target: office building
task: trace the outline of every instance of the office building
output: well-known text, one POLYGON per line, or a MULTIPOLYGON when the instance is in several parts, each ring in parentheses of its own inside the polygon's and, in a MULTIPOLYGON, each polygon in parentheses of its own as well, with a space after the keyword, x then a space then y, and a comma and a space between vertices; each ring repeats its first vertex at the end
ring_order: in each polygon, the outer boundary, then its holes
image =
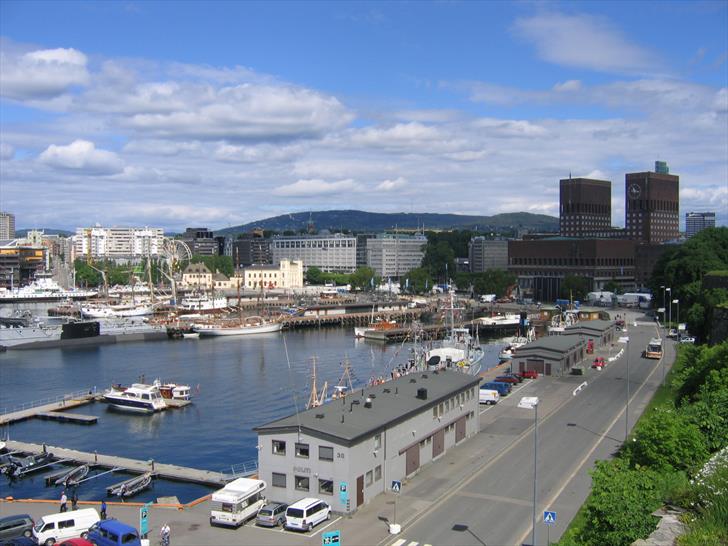
POLYGON ((255 428, 258 435, 258 477, 269 485, 266 494, 270 500, 291 503, 303 497, 318 497, 327 502, 336 513, 353 513, 379 495, 391 490, 392 481, 402 481, 418 472, 421 467, 440 458, 454 446, 477 434, 479 427, 478 410, 480 378, 459 372, 442 370, 412 373, 376 386, 367 387, 348 394, 345 398, 300 412, 255 428))
POLYGON ((0 240, 7 240, 15 238, 15 215, 11 213, 5 212, 0 211, 0 240))
POLYGON ((247 234, 240 238, 232 241, 232 252, 233 262, 236 268, 247 267, 253 265, 259 265, 272 264, 271 240, 254 234, 247 234))
POLYGON ((73 238, 74 243, 74 254, 76 258, 109 259, 137 259, 149 256, 155 257, 159 255, 164 237, 163 230, 159 228, 119 228, 115 227, 107 228, 98 226, 91 228, 76 228, 76 234, 73 238))
POLYGON ((495 269, 506 270, 508 266, 508 241, 487 239, 482 236, 472 237, 468 247, 470 271, 474 273, 481 273, 491 269, 495 269))
POLYGON ((715 227, 715 212, 688 212, 686 215, 686 234, 687 238, 690 238, 699 232, 707 228, 715 227))
POLYGON ((611 181, 582 178, 569 178, 560 180, 560 235, 567 237, 603 237, 611 228, 611 181))
POLYGON ((679 238, 679 176, 668 174, 667 165, 662 162, 656 162, 656 169, 661 172, 650 172, 628 173, 625 178, 625 198, 626 202, 625 223, 625 233, 628 238, 644 243, 661 243, 679 238))
POLYGON ((277 263, 285 259, 293 261, 298 260, 302 261, 305 270, 311 267, 315 267, 325 272, 352 273, 356 268, 356 237, 339 234, 318 234, 320 235, 283 236, 272 238, 271 245, 272 263, 277 263))
POLYGON ((393 279, 402 277, 410 271, 420 267, 424 256, 424 249, 428 239, 423 234, 390 234, 384 233, 367 240, 367 265, 374 270, 377 275, 385 279, 389 278, 393 279))
POLYGON ((189 247, 192 255, 211 256, 219 255, 220 244, 215 238, 213 232, 205 227, 200 228, 187 228, 181 238, 189 247))
POLYGON ((281 260, 277 265, 257 265, 246 267, 243 271, 243 283, 242 287, 246 289, 293 289, 302 288, 304 284, 303 262, 299 261, 281 260))
POLYGON ((44 270, 47 260, 47 250, 42 246, 29 245, 18 239, 2 239, 0 243, 0 287, 11 288, 27 284, 35 278, 36 272, 44 270))
POLYGON ((357 242, 356 251, 356 264, 357 268, 363 267, 367 267, 367 245, 369 240, 375 238, 377 234, 371 233, 362 233, 356 235, 357 242))

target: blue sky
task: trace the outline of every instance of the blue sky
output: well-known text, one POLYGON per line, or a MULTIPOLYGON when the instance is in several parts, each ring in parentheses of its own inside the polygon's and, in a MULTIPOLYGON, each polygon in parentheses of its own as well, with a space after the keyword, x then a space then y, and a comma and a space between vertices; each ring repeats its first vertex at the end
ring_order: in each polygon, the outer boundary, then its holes
POLYGON ((558 179, 570 173, 613 181, 613 224, 623 225, 624 172, 650 170, 655 159, 664 159, 681 178, 681 216, 689 210, 716 210, 720 224, 728 223, 728 10, 726 2, 63 2, 18 2, 0 1, 0 208, 16 213, 17 225, 72 228, 97 222, 106 225, 157 225, 176 231, 193 224, 219 228, 292 211, 350 208, 387 212, 451 212, 473 214, 526 211, 558 215, 558 179))

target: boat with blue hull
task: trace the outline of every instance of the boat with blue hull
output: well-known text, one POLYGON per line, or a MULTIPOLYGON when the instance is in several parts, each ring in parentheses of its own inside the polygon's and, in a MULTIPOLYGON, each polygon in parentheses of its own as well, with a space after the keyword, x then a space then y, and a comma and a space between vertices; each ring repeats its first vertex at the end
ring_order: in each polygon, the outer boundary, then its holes
POLYGON ((166 409, 166 405, 164 401, 157 385, 151 385, 138 383, 134 383, 129 387, 124 387, 120 385, 114 385, 104 393, 103 399, 113 407, 120 410, 139 413, 152 413, 166 409))

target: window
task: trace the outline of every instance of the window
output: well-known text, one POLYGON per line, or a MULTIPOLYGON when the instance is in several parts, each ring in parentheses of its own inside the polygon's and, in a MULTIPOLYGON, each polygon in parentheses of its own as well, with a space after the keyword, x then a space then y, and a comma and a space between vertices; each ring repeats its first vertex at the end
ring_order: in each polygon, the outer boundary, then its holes
POLYGON ((137 536, 136 535, 131 533, 128 533, 122 536, 122 544, 132 543, 133 542, 137 540, 137 536))
POLYGON ((333 495, 333 481, 331 480, 319 479, 319 493, 329 495, 333 495))
POLYGON ((379 450, 381 447, 381 434, 377 434, 374 438, 374 450, 379 450))
POLYGON ((319 460, 333 461, 334 455, 333 451, 333 447, 323 446, 319 446, 319 460))
POLYGON ((436 405, 434 408, 433 406, 433 419, 437 419, 438 415, 438 409, 436 405))
POLYGON ((285 441, 273 440, 272 443, 272 453, 278 455, 285 455, 286 451, 286 443, 285 441))
POLYGON ((272 486, 274 487, 278 487, 285 488, 286 486, 286 474, 280 473, 274 473, 276 472, 272 473, 272 486))
POLYGON ((308 444, 300 443, 296 443, 295 446, 295 451, 296 457, 305 458, 309 458, 309 446, 308 444))
POLYGON ((74 527, 74 521, 75 520, 71 519, 69 520, 59 521, 58 524, 58 528, 61 529, 70 528, 74 527))
POLYGON ((370 486, 373 482, 373 473, 371 470, 366 472, 366 477, 365 481, 367 486, 370 486))
POLYGON ((308 477, 300 476, 295 476, 295 490, 309 491, 309 479, 308 477))
POLYGON ((375 467, 374 472, 374 479, 375 481, 379 481, 382 477, 382 469, 381 465, 379 465, 375 467))

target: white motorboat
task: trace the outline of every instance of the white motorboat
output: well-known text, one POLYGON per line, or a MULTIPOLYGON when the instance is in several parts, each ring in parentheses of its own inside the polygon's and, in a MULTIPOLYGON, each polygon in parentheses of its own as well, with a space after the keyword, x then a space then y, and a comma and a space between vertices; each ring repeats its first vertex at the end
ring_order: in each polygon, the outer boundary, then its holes
POLYGON ((252 316, 239 321, 206 323, 202 323, 193 325, 193 331, 200 334, 201 337, 224 336, 247 335, 253 334, 272 333, 281 331, 283 327, 283 323, 278 321, 268 321, 262 317, 258 316, 252 316))
POLYGON ((120 385, 115 385, 106 391, 103 396, 104 400, 114 407, 123 410, 128 411, 148 413, 164 410, 166 406, 159 389, 156 385, 151 385, 138 383, 134 383, 129 387, 123 387, 120 385))
POLYGON ((52 275, 47 273, 40 273, 32 283, 22 287, 9 290, 5 288, 0 288, 0 302, 23 302, 46 301, 58 301, 68 299, 84 299, 96 296, 98 292, 89 290, 71 289, 67 290, 61 287, 57 282, 52 279, 52 275))
POLYGON ((88 318, 126 318, 152 315, 154 311, 152 304, 129 304, 127 305, 106 305, 82 306, 80 310, 83 317, 88 318))
POLYGON ((499 354, 499 361, 504 362, 512 359, 516 350, 521 347, 534 340, 535 336, 534 329, 530 328, 526 336, 517 335, 509 339, 504 347, 499 354))
POLYGON ((357 327, 354 328, 354 334, 356 338, 367 338, 370 333, 392 330, 401 327, 396 321, 376 319, 367 326, 357 327))
POLYGON ((507 314, 503 315, 498 315, 487 317, 482 317, 474 320, 484 326, 513 326, 517 327, 520 323, 520 316, 517 314, 507 314))
POLYGON ((173 383, 161 383, 161 379, 155 379, 153 385, 159 389, 161 395, 163 399, 184 400, 191 400, 191 387, 188 385, 184 385, 173 383))

